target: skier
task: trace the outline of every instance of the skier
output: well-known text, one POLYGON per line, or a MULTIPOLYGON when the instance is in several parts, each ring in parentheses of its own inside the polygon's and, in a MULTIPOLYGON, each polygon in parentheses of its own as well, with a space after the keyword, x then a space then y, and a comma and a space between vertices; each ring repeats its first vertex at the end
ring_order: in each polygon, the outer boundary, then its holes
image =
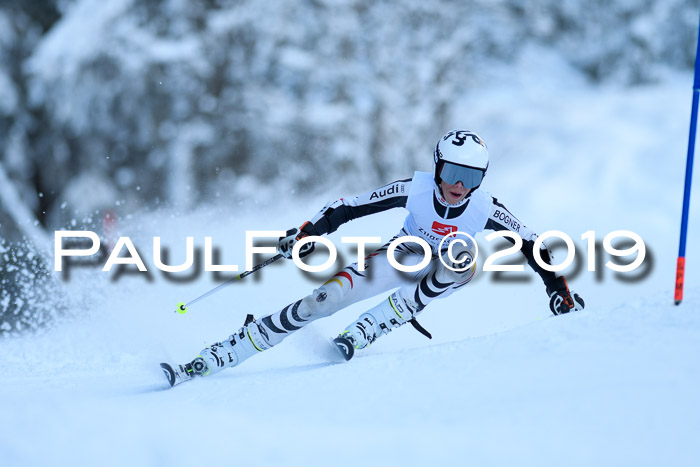
MULTIPOLYGON (((414 236, 426 241, 431 249, 432 257, 427 266, 414 273, 400 272, 390 264, 387 253, 390 242, 365 258, 361 269, 357 262, 346 267, 310 294, 261 319, 248 315, 243 326, 226 340, 207 347, 190 363, 173 368, 166 364, 162 364, 171 386, 198 376, 210 375, 228 367, 236 366, 253 355, 275 346, 290 334, 317 319, 328 316, 356 302, 398 287, 388 298, 364 313, 344 330, 334 341, 346 360, 381 336, 409 322, 419 331, 429 337, 429 333, 417 323, 416 318, 432 300, 446 297, 469 282, 475 273, 474 246, 471 241, 455 242, 453 250, 449 255, 439 243, 451 232, 463 232, 472 236, 484 230, 508 230, 519 234, 523 241, 521 249, 529 264, 542 278, 550 299, 550 309, 556 315, 584 309, 584 302, 579 295, 569 290, 566 279, 542 268, 535 262, 533 249, 537 235, 520 221, 494 197, 479 188, 488 169, 489 157, 487 146, 477 134, 466 130, 453 130, 440 138, 434 150, 434 173, 415 172, 411 179, 399 180, 375 190, 353 198, 342 198, 326 205, 309 221, 298 228, 291 229, 279 240, 277 252, 290 259, 295 243, 307 236, 317 236, 333 232, 343 224, 356 218, 399 207, 409 210, 403 227, 392 241, 403 236, 414 236)), ((424 257, 424 250, 417 242, 409 241, 396 246, 400 263, 407 266, 418 265, 424 257)), ((552 264, 552 255, 543 243, 539 252, 544 263, 552 264)), ((299 256, 303 257, 315 250, 312 242, 300 246, 299 256)))

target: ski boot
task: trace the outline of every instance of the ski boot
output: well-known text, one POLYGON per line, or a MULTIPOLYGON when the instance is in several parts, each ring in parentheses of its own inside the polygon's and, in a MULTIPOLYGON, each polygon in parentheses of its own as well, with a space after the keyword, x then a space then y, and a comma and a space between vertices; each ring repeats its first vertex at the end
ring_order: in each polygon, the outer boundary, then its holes
POLYGON ((368 346, 382 335, 387 334, 393 329, 409 322, 427 336, 431 336, 416 322, 415 317, 420 311, 418 305, 413 301, 403 298, 398 291, 392 294, 378 305, 364 313, 338 336, 332 342, 346 361, 352 358, 356 350, 362 349, 368 346))

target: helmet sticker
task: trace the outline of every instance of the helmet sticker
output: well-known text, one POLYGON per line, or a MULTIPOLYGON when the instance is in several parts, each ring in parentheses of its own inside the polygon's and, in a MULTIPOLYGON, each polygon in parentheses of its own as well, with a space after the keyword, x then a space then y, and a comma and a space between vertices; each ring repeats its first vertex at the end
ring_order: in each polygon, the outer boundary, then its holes
POLYGON ((476 143, 484 147, 485 147, 485 143, 475 134, 471 132, 467 131, 460 130, 455 132, 450 132, 442 139, 447 140, 449 137, 454 135, 455 138, 451 141, 453 145, 458 146, 462 146, 468 136, 471 136, 472 140, 476 143))

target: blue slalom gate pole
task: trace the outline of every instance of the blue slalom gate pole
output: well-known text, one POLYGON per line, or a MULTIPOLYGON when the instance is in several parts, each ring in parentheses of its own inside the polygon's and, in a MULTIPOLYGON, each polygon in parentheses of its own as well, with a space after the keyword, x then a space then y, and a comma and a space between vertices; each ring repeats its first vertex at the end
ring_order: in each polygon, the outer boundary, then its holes
POLYGON ((692 176, 696 132, 698 108, 698 103, 700 95, 700 61, 698 58, 700 54, 700 25, 699 27, 695 63, 692 106, 689 139, 688 144, 683 203, 681 225, 679 251, 677 263, 676 279, 674 301, 676 305, 681 304, 683 293, 687 232, 692 176))

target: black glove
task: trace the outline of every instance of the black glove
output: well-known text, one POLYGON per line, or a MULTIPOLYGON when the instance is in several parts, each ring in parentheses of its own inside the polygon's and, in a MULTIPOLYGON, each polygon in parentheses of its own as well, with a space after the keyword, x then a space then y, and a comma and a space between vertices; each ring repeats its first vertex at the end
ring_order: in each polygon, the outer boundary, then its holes
POLYGON ((584 309, 585 304, 583 299, 577 293, 570 291, 564 277, 560 276, 555 279, 552 283, 547 286, 547 292, 550 298, 550 309, 553 314, 557 315, 570 312, 571 311, 580 311, 584 309))
MULTIPOLYGON (((287 231, 285 237, 280 237, 279 240, 277 249, 278 253, 283 255, 286 259, 292 259, 292 250, 297 241, 308 236, 317 236, 318 232, 310 221, 306 221, 300 228, 294 228, 287 231)), ((299 257, 302 258, 313 252, 315 248, 315 242, 310 242, 305 244, 300 248, 299 257)))

